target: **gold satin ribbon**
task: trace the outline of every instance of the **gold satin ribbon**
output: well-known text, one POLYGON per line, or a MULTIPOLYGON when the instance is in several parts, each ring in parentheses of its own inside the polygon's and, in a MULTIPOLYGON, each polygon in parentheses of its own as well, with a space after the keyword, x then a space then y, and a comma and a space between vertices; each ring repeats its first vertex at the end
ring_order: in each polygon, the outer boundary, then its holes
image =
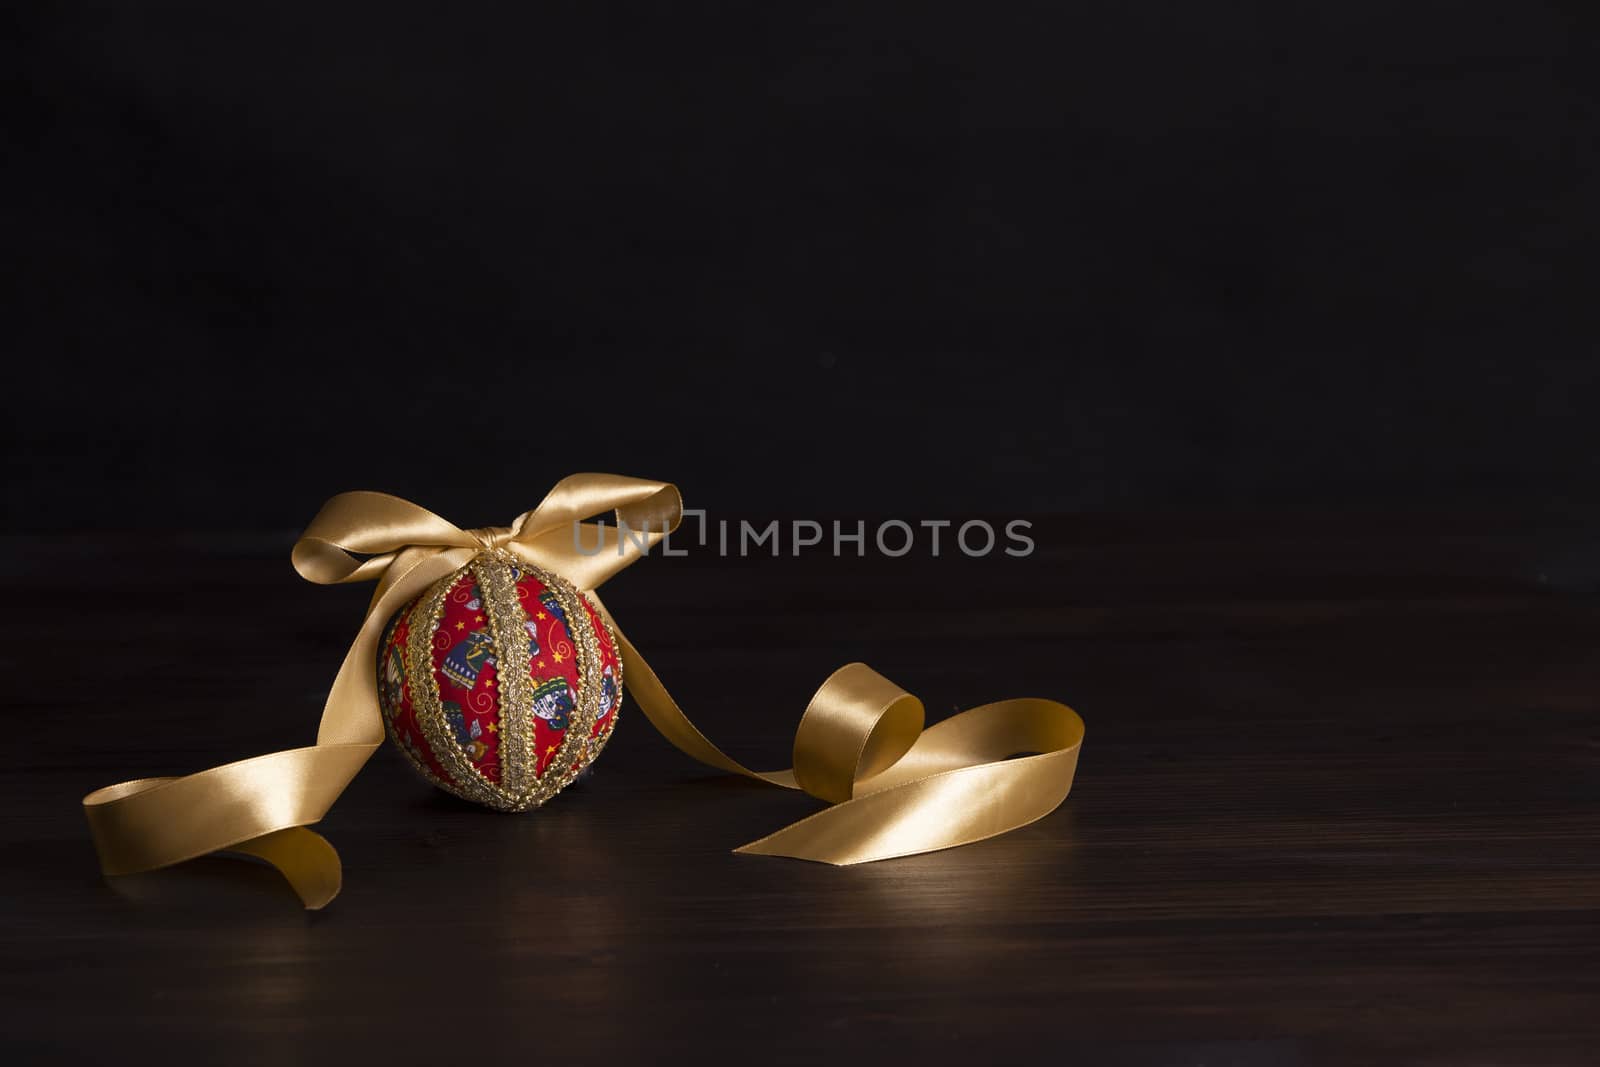
POLYGON ((182 777, 140 779, 105 787, 83 798, 84 809, 104 872, 109 876, 152 870, 220 850, 253 854, 279 868, 309 909, 321 908, 339 893, 342 869, 334 847, 306 826, 318 822, 385 737, 376 690, 376 654, 382 630, 394 611, 486 549, 499 548, 567 578, 597 604, 618 635, 626 688, 655 728, 687 755, 718 769, 806 792, 830 804, 824 810, 735 851, 851 865, 979 841, 1029 823, 1056 809, 1070 790, 1084 729, 1079 715, 1061 703, 1040 699, 1011 699, 961 712, 925 730, 922 703, 861 662, 840 667, 819 689, 800 719, 790 771, 752 772, 717 748, 686 717, 594 592, 678 526, 682 499, 671 484, 612 475, 578 474, 559 481, 539 506, 506 526, 464 530, 406 500, 374 492, 342 493, 327 502, 293 548, 292 561, 300 575, 319 584, 377 580, 362 626, 332 685, 314 746, 272 753, 182 777), (613 512, 616 526, 584 521, 613 512))

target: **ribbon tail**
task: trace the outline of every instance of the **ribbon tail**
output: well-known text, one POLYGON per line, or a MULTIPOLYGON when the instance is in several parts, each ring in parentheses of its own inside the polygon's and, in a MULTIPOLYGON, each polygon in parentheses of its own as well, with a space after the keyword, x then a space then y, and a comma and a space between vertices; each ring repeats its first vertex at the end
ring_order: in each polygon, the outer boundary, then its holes
POLYGON ((106 787, 84 797, 83 807, 105 874, 115 876, 154 870, 214 852, 229 851, 255 854, 281 870, 309 908, 321 907, 337 893, 340 881, 338 858, 330 844, 313 834, 321 849, 286 833, 321 819, 378 746, 373 744, 320 745, 271 753, 179 778, 145 779, 106 787))
POLYGON ((863 664, 849 664, 825 682, 802 718, 795 747, 796 770, 754 772, 725 754, 691 722, 591 590, 587 594, 612 624, 623 657, 625 682, 635 704, 669 743, 705 765, 838 802, 811 816, 734 851, 744 854, 761 854, 848 865, 934 851, 980 841, 1022 827, 1054 811, 1070 792, 1084 733, 1083 721, 1070 707, 1051 700, 1019 697, 963 711, 920 733, 921 703, 863 664))
POLYGON ((396 558, 397 576, 387 574, 332 685, 315 745, 265 754, 182 777, 141 779, 105 787, 83 798, 83 807, 105 875, 122 875, 157 869, 213 852, 232 851, 259 856, 281 871, 309 910, 322 907, 336 896, 341 884, 341 865, 331 843, 303 828, 320 820, 385 738, 377 703, 375 651, 384 625, 395 608, 475 554, 472 548, 452 548, 440 551, 406 550, 396 558))
POLYGON ((961 768, 836 804, 774 833, 735 849, 737 853, 786 857, 843 866, 930 852, 977 842, 1025 826, 1057 809, 1069 792, 1078 752, 1076 745, 1069 750, 961 768))

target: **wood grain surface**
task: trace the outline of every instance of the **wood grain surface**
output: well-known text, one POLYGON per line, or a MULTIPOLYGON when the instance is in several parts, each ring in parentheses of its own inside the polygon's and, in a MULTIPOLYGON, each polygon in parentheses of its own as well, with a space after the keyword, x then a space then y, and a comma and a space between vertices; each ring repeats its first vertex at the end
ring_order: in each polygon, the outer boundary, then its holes
POLYGON ((506 817, 433 792, 386 748, 320 826, 344 856, 345 891, 325 912, 307 915, 271 869, 224 857, 109 882, 99 876, 77 802, 85 791, 126 778, 186 772, 312 739, 323 694, 358 623, 366 590, 307 586, 286 563, 291 535, 7 538, 3 632, 11 735, 4 772, 3 1047, 24 1059, 257 1063, 520 1062, 1269 1064, 1327 1062, 1582 1064, 1600 1059, 1600 554, 1592 524, 1471 517, 1142 518, 1038 519, 1031 558, 717 558, 649 559, 608 586, 607 602, 694 719, 733 754, 763 767, 787 765, 792 729, 812 689, 842 662, 861 658, 925 699, 931 719, 994 698, 1039 694, 1072 703, 1089 727, 1073 795, 1057 813, 1016 833, 958 850, 849 869, 730 854, 731 849, 815 809, 808 798, 727 779, 678 755, 629 707, 594 776, 537 813, 506 817))

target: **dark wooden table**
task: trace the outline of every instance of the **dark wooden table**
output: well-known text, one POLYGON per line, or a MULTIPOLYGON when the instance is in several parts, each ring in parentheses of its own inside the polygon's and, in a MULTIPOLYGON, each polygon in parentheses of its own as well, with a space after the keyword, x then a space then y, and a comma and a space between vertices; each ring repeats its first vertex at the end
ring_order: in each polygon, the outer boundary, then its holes
POLYGON ((185 771, 307 741, 367 591, 302 584, 285 560, 291 536, 8 537, 3 631, 11 730, 3 781, 6 851, 0 1027, 6 1052, 92 1062, 198 1058, 231 1062, 862 1062, 1271 1063, 1376 1061, 1519 1064, 1600 1062, 1600 537, 1594 524, 1494 517, 1041 519, 1033 558, 649 559, 610 585, 607 601, 694 718, 734 754, 762 766, 786 765, 792 727, 812 689, 838 664, 860 657, 925 698, 931 717, 1007 695, 1047 695, 1075 705, 1089 724, 1076 787, 1060 811, 1016 834, 943 853, 844 870, 729 852, 814 808, 807 798, 726 779, 679 756, 630 709, 594 777, 532 816, 496 816, 432 792, 388 749, 377 756, 320 827, 343 853, 346 890, 324 913, 306 914, 271 869, 220 857, 110 883, 99 877, 77 803, 85 791, 124 778, 185 771))

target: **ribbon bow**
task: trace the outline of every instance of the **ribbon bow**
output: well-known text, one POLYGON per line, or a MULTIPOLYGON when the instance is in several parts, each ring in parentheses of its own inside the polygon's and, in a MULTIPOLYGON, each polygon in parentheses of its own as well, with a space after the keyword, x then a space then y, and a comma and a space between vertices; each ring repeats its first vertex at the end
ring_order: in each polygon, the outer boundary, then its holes
POLYGON ((382 493, 348 492, 329 499, 293 548, 292 563, 303 577, 320 584, 377 580, 377 588, 329 693, 314 746, 272 753, 181 777, 139 779, 102 788, 82 800, 104 873, 111 875, 148 871, 221 850, 257 855, 280 870, 309 909, 321 908, 338 894, 342 870, 334 847, 312 830, 384 738, 377 696, 376 654, 383 627, 398 608, 484 551, 498 548, 567 578, 595 603, 617 633, 626 688, 652 725, 683 753, 718 769, 809 793, 831 806, 736 851, 848 864, 914 854, 981 840, 1027 824, 1054 810, 1070 789, 1083 734, 1083 722, 1068 706, 1042 698, 1005 700, 959 713, 925 730, 922 702, 864 664, 850 663, 828 677, 798 723, 791 770, 752 772, 722 752, 689 721, 594 592, 678 526, 682 499, 671 484, 612 475, 578 473, 561 480, 538 507, 505 526, 464 530, 408 501, 382 493), (613 511, 616 525, 585 521, 613 511))

